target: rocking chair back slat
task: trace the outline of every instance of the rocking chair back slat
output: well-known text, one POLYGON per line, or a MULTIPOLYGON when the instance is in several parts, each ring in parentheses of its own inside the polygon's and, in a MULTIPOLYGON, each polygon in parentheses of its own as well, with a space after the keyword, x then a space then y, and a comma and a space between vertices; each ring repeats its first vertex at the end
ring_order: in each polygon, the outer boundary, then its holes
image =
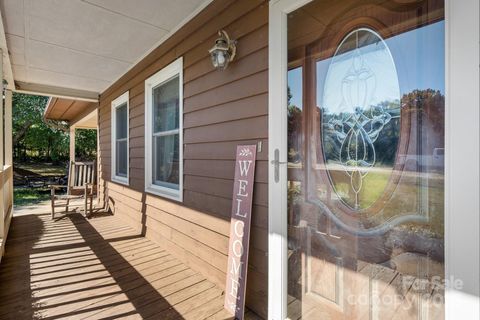
POLYGON ((51 185, 51 196, 52 218, 53 220, 55 216, 55 207, 64 206, 66 214, 68 211, 70 200, 84 198, 84 212, 85 216, 88 216, 87 207, 88 200, 90 200, 90 212, 92 212, 93 198, 97 189, 96 182, 97 176, 96 163, 95 161, 89 162, 75 162, 71 161, 69 165, 68 182, 66 186, 67 188, 67 195, 56 195, 54 190, 60 186, 51 185), (66 203, 57 205, 54 203, 58 200, 65 200, 66 203))
POLYGON ((91 162, 71 162, 69 170, 69 179, 68 183, 69 195, 72 189, 77 189, 82 187, 86 184, 91 184, 96 185, 96 165, 95 160, 91 162))

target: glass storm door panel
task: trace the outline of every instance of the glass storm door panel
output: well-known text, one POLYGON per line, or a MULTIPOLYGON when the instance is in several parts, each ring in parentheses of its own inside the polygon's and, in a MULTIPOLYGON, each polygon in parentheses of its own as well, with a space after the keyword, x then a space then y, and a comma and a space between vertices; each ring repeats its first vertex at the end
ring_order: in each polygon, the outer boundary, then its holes
POLYGON ((444 173, 445 44, 444 1, 398 1, 338 1, 316 0, 288 14, 288 318, 296 319, 442 319, 444 315, 444 173))

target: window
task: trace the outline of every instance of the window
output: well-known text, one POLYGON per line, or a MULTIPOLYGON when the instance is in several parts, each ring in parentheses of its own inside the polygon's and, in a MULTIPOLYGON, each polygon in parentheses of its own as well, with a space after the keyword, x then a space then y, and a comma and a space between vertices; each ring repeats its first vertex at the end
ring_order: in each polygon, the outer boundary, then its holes
POLYGON ((112 180, 119 183, 128 184, 129 164, 129 95, 128 91, 113 101, 112 102, 111 110, 112 126, 111 124, 112 135, 111 139, 112 143, 112 180))
POLYGON ((183 145, 182 124, 183 94, 182 90, 183 78, 183 62, 181 57, 145 81, 146 104, 145 119, 145 187, 146 191, 175 200, 182 201, 183 179, 183 145))

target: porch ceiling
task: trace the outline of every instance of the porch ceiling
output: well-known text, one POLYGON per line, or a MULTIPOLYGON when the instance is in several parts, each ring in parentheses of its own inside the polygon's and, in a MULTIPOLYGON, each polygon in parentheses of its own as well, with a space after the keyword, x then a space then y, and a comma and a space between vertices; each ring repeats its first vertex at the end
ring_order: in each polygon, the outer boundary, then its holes
POLYGON ((5 35, 16 89, 48 95, 74 97, 92 100, 113 83, 186 21, 206 6, 212 0, 184 0, 180 1, 160 0, 74 0, 70 1, 58 0, 0 0, 0 7, 5 35))
POLYGON ((71 99, 59 98, 51 98, 49 101, 45 110, 44 117, 51 120, 59 120, 68 121, 70 124, 80 128, 97 128, 97 103, 71 99))

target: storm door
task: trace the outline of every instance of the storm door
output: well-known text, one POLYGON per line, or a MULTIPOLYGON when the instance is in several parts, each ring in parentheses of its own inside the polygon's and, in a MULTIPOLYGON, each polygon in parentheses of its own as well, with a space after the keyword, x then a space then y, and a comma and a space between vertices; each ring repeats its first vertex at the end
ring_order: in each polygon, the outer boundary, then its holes
POLYGON ((333 1, 317 0, 293 11, 287 16, 288 36, 287 158, 288 164, 287 196, 288 200, 288 318, 295 319, 442 319, 444 312, 443 280, 444 276, 444 186, 445 30, 443 1, 333 1))

